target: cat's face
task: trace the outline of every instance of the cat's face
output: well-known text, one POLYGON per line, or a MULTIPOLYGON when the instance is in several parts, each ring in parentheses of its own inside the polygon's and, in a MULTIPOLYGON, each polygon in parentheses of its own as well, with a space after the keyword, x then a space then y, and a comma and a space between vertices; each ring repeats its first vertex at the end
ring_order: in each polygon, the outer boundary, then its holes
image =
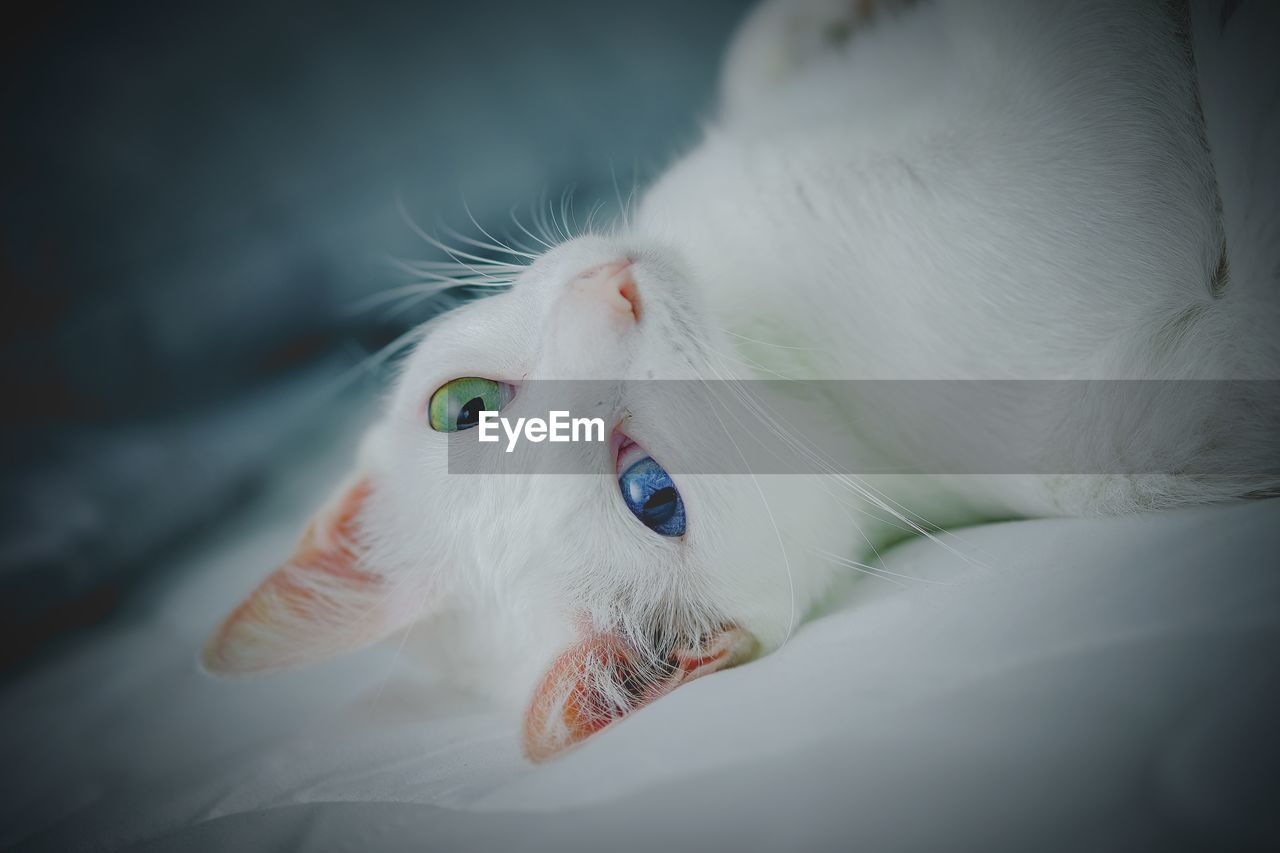
POLYGON ((204 661, 215 673, 263 670, 325 657, 442 613, 471 634, 472 655, 495 660, 494 672, 546 672, 540 682, 502 675, 533 694, 525 724, 526 750, 543 758, 693 677, 730 665, 782 640, 813 591, 793 575, 781 550, 777 515, 791 499, 783 486, 769 501, 753 477, 668 473, 663 463, 716 438, 698 434, 649 380, 720 378, 727 367, 715 358, 719 330, 709 323, 676 259, 660 250, 587 236, 554 248, 529 266, 506 292, 464 306, 431 322, 402 372, 387 412, 366 437, 356 472, 313 522, 294 557, 259 587, 211 639, 204 661), (570 473, 501 473, 450 473, 450 435, 473 426, 477 409, 500 408, 505 416, 547 415, 548 407, 574 409, 574 402, 539 398, 544 389, 567 387, 547 380, 591 380, 590 414, 606 420, 605 441, 574 444, 575 463, 570 473))

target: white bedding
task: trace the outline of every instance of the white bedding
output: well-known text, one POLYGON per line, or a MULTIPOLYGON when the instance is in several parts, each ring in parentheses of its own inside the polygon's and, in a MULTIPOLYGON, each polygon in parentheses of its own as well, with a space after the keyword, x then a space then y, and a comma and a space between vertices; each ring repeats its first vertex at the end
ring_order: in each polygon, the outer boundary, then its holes
POLYGON ((849 601, 804 627, 775 655, 681 688, 550 764, 534 767, 519 757, 515 718, 444 690, 387 646, 306 671, 249 682, 215 682, 196 671, 196 650, 217 618, 291 543, 313 492, 335 472, 312 463, 253 515, 220 536, 122 617, 0 694, 1 740, 9 788, 0 804, 0 846, 53 850, 462 849, 646 850, 708 846, 718 849, 1179 849, 1213 839, 1258 843, 1280 840, 1279 720, 1280 501, 1123 520, 1017 522, 964 530, 938 544, 914 540, 887 553, 885 567, 918 580, 865 578, 849 601))

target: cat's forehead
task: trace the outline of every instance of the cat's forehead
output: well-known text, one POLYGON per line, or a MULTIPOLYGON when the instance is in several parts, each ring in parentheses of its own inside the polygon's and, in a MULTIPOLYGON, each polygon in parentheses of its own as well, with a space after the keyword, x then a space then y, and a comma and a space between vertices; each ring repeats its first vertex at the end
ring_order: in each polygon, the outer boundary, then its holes
POLYGON ((490 362, 500 362, 505 355, 523 351, 525 342, 537 331, 540 316, 537 297, 517 285, 458 307, 451 311, 426 323, 421 330, 411 363, 410 374, 429 373, 438 368, 447 369, 452 365, 473 363, 482 366, 490 362))
POLYGON ((421 330, 417 344, 402 376, 402 381, 412 383, 446 379, 463 369, 493 378, 518 379, 512 372, 522 370, 522 365, 543 336, 548 315, 567 282, 585 269, 630 256, 623 241, 587 234, 549 249, 513 276, 510 288, 462 305, 426 323, 421 330))

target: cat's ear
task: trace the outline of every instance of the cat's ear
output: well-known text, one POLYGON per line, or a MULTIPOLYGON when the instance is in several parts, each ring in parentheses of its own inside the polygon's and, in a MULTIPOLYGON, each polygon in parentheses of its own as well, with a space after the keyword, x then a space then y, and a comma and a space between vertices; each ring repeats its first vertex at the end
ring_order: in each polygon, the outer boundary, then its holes
POLYGON ((698 643, 675 649, 664 659, 657 658, 652 651, 636 649, 616 633, 591 632, 563 653, 551 665, 538 686, 524 717, 523 744, 526 755, 535 763, 552 758, 624 716, 692 680, 742 662, 754 655, 757 645, 750 634, 733 626, 727 626, 698 643))
POLYGON ((362 475, 346 482, 310 522, 291 557, 265 579, 224 621, 208 640, 200 660, 206 671, 218 675, 236 675, 280 669, 321 660, 374 642, 412 621, 418 614, 405 607, 405 597, 396 595, 386 577, 367 561, 368 537, 363 519, 374 490, 371 478, 362 475))

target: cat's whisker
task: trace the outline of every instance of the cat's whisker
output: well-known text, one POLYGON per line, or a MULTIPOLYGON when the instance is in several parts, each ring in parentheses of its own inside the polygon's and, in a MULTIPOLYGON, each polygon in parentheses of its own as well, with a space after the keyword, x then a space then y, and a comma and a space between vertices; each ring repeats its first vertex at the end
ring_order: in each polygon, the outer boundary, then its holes
POLYGON ((538 202, 532 208, 534 223, 548 241, 554 244, 558 244, 564 242, 564 236, 553 232, 548 214, 554 210, 550 199, 545 190, 540 194, 538 202))
POLYGON ((443 274, 418 268, 414 265, 393 258, 388 261, 401 270, 424 279, 404 285, 390 288, 354 301, 341 309, 344 316, 357 316, 387 303, 395 303, 382 318, 389 319, 428 299, 462 288, 480 288, 507 289, 513 282, 513 277, 479 276, 472 274, 460 276, 443 274))
MULTIPOLYGON (((875 495, 868 495, 868 486, 837 472, 835 466, 795 438, 797 434, 794 429, 783 429, 778 426, 774 413, 737 382, 730 385, 742 402, 754 410, 754 414, 786 445, 803 456, 807 456, 812 464, 816 465, 824 478, 833 478, 861 498, 857 510, 881 522, 908 533, 922 534, 956 553, 968 562, 974 562, 939 540, 932 534, 937 528, 927 529, 906 516, 905 508, 897 509, 875 499, 875 495), (867 503, 879 508, 891 516, 894 521, 878 518, 863 505, 867 503), (906 528, 895 522, 901 522, 906 528)), ((879 554, 871 540, 851 516, 858 532, 879 559, 879 554)), ((847 513, 849 506, 841 502, 842 509, 847 513)), ((708 368, 715 372, 714 367, 708 363, 708 368)), ((708 346, 717 356, 721 355, 708 346)))
POLYGON ((419 237, 429 244, 441 250, 463 266, 481 275, 485 274, 476 265, 482 266, 492 264, 492 259, 464 251, 448 245, 437 238, 429 234, 413 220, 404 205, 403 199, 397 199, 397 207, 406 225, 419 237))
POLYGON ((541 237, 529 230, 517 216, 516 211, 517 207, 513 206, 509 212, 510 219, 523 233, 548 250, 555 248, 552 244, 547 242, 541 237))
POLYGON ((811 347, 806 347, 790 345, 784 345, 755 338, 738 333, 726 328, 720 327, 721 332, 744 341, 751 343, 778 349, 811 352, 815 350, 811 347))
MULTIPOLYGON (((786 420, 770 411, 769 416, 764 419, 775 435, 793 449, 804 453, 830 476, 834 477, 864 501, 881 509, 903 525, 905 529, 896 524, 892 525, 911 534, 921 535, 939 545, 974 567, 986 571, 994 571, 990 567, 944 542, 941 537, 946 536, 963 543, 963 539, 956 534, 930 522, 898 503, 882 497, 882 493, 860 478, 838 472, 835 465, 797 442, 795 436, 799 434, 786 420), (780 430, 774 421, 775 416, 789 428, 780 430)), ((739 388, 743 402, 747 401, 748 392, 739 388)), ((709 350, 722 358, 723 354, 708 345, 709 350)))
POLYGON ((544 192, 538 211, 540 217, 536 221, 548 240, 558 244, 567 240, 566 235, 556 223, 556 203, 544 192), (545 205, 545 209, 540 205, 545 205))
POLYGON ((422 281, 415 283, 419 285, 438 284, 448 287, 457 287, 506 288, 514 284, 515 276, 499 276, 495 275, 479 277, 474 275, 466 275, 462 276, 444 275, 421 270, 418 274, 422 281))
POLYGON ((479 240, 470 237, 448 226, 442 226, 443 230, 453 239, 460 241, 470 246, 488 251, 505 254, 516 257, 523 257, 529 259, 536 259, 537 255, 531 253, 519 251, 507 245, 479 240))
MULTIPOLYGON (((711 410, 720 423, 723 432, 729 440, 752 480, 754 486, 770 519, 783 560, 790 598, 789 620, 787 629, 780 647, 785 647, 794 632, 797 620, 797 600, 794 577, 787 549, 779 526, 764 491, 736 441, 725 427, 724 421, 713 407, 711 410)), ((707 366, 719 380, 723 378, 708 361, 707 366)), ((712 397, 716 402, 720 402, 713 392, 712 397)), ((704 380, 702 386, 707 387, 704 380)))
POLYGON ((849 568, 869 577, 884 581, 899 587, 905 588, 908 584, 880 572, 865 564, 825 552, 809 549, 809 553, 842 567, 849 568))
POLYGON ((602 212, 605 206, 605 202, 599 199, 592 207, 587 216, 584 231, 587 233, 594 233, 594 223, 596 216, 602 212))
POLYGON ((993 568, 954 547, 950 543, 943 540, 943 536, 959 539, 955 534, 927 520, 888 497, 867 483, 846 478, 852 488, 856 489, 865 499, 893 514, 907 525, 913 533, 920 535, 943 548, 964 562, 985 572, 992 572, 993 568))
POLYGON ((963 536, 933 523, 908 509, 899 502, 887 497, 879 490, 867 483, 862 483, 862 487, 896 509, 890 509, 909 524, 914 532, 920 532, 931 541, 945 549, 972 567, 987 573, 999 572, 996 568, 985 563, 963 552, 943 541, 941 537, 946 537, 962 544, 969 545, 963 536), (918 520, 918 526, 912 519, 918 520), (927 531, 922 530, 927 526, 927 531))
POLYGON ((764 373, 778 379, 790 381, 800 381, 796 378, 778 372, 759 362, 740 353, 730 356, 708 345, 708 350, 723 362, 733 362, 746 367, 757 373, 764 373))
POLYGON ((477 274, 476 270, 484 270, 484 274, 521 271, 526 267, 519 265, 500 262, 462 264, 456 261, 409 259, 390 257, 389 262, 401 269, 415 275, 423 271, 441 272, 442 271, 465 272, 469 274, 477 274))
POLYGON ((470 221, 481 233, 504 251, 513 257, 521 257, 532 261, 537 259, 540 255, 537 251, 523 246, 517 242, 510 239, 506 242, 496 237, 481 225, 472 212, 468 204, 463 200, 463 207, 470 221))
MULTIPOLYGON (((822 473, 835 479, 866 502, 880 509, 905 525, 909 533, 920 535, 939 545, 972 566, 987 571, 992 571, 991 567, 958 550, 942 540, 942 536, 958 537, 908 510, 897 502, 882 498, 879 491, 859 478, 839 472, 834 464, 796 439, 799 433, 788 425, 785 419, 770 410, 767 415, 757 410, 757 414, 778 439, 816 465, 822 473), (779 428, 774 418, 787 425, 788 429, 779 428)), ((755 404, 759 402, 744 389, 734 386, 744 403, 755 404)), ((719 355, 714 349, 708 346, 710 351, 719 355)))
POLYGON ((630 231, 632 226, 630 215, 627 205, 623 200, 620 190, 615 167, 612 161, 610 163, 610 171, 612 183, 619 211, 619 216, 623 230, 630 231))
POLYGON ((848 519, 862 540, 872 553, 876 560, 883 563, 883 557, 872 538, 865 532, 855 512, 868 516, 878 523, 909 534, 910 532, 894 519, 886 519, 867 511, 861 502, 851 505, 846 499, 849 493, 845 490, 833 490, 826 487, 827 477, 820 480, 824 492, 838 506, 848 519))
POLYGON ((544 189, 530 208, 531 219, 534 226, 547 242, 554 245, 560 244, 561 240, 551 232, 546 216, 546 209, 550 203, 546 190, 544 189))
POLYGON ((348 315, 358 315, 389 302, 404 298, 420 299, 462 287, 504 288, 510 286, 511 282, 485 279, 463 278, 429 275, 428 280, 390 288, 355 301, 344 307, 343 312, 348 315))
POLYGON ((572 200, 576 187, 572 183, 561 192, 560 207, 560 218, 563 226, 565 241, 572 240, 577 231, 576 222, 571 224, 570 217, 572 214, 572 200))
POLYGON ((811 548, 810 551, 834 562, 901 586, 900 581, 939 586, 953 586, 953 582, 918 577, 863 563, 816 548, 811 548))
POLYGON ((638 162, 633 159, 632 170, 632 183, 624 207, 624 211, 629 211, 630 221, 634 221, 634 216, 636 209, 636 200, 640 190, 639 171, 638 162))

